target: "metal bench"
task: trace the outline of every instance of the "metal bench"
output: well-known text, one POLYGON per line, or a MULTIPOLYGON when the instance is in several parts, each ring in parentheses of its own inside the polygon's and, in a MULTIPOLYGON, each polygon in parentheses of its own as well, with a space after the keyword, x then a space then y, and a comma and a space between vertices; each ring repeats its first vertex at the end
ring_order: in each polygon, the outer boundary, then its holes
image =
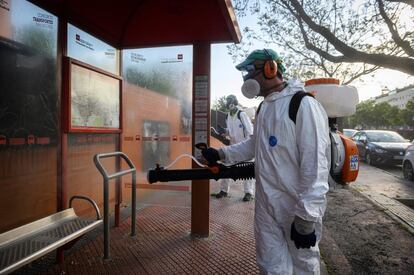
POLYGON ((99 209, 94 201, 88 197, 80 196, 73 196, 70 200, 68 209, 51 215, 1 234, 0 235, 0 274, 7 274, 29 263, 62 246, 78 238, 102 224, 103 221, 100 214, 99 209), (78 217, 72 207, 72 201, 75 199, 82 199, 86 200, 92 204, 96 212, 96 220, 89 220, 78 217))

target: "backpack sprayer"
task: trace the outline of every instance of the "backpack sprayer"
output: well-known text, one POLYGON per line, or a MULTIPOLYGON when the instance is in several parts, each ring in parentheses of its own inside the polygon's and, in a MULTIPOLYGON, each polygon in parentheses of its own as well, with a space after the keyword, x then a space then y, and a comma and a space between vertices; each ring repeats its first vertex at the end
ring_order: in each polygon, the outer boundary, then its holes
MULTIPOLYGON (((254 179, 255 175, 254 168, 254 162, 242 162, 232 165, 227 166, 220 163, 211 163, 207 166, 200 163, 191 155, 187 155, 193 159, 202 168, 167 170, 180 158, 178 158, 171 164, 165 168, 161 167, 157 164, 156 168, 148 171, 147 177, 148 183, 175 181, 197 180, 208 179, 212 179, 217 180, 226 178, 236 180, 241 180, 254 179)), ((203 143, 198 143, 195 148, 202 149, 207 148, 207 145, 203 143)))
POLYGON ((355 113, 358 100, 358 93, 355 87, 346 85, 340 85, 339 80, 331 78, 324 78, 320 79, 312 79, 305 82, 305 88, 307 92, 312 94, 323 106, 328 116, 330 131, 329 135, 331 142, 331 158, 330 177, 337 183, 350 183, 356 180, 359 170, 359 158, 358 149, 354 141, 338 131, 336 122, 337 118, 349 116, 355 113))

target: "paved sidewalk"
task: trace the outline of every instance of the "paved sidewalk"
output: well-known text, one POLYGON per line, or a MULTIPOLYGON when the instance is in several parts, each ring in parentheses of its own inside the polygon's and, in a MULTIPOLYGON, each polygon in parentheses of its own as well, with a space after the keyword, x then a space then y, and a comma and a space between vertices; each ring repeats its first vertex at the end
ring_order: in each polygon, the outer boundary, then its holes
POLYGON ((199 239, 190 237, 191 199, 191 192, 157 190, 152 197, 147 193, 145 198, 138 197, 140 209, 137 214, 137 237, 130 237, 130 222, 129 218, 123 220, 119 228, 112 228, 110 234, 111 260, 107 261, 102 260, 103 250, 103 234, 89 236, 82 246, 73 248, 66 257, 64 263, 47 268, 38 261, 30 268, 21 269, 18 273, 25 274, 29 273, 58 274, 255 274, 259 273, 255 258, 255 248, 253 232, 253 218, 254 202, 243 202, 235 197, 223 200, 217 200, 212 197, 210 212, 210 234, 208 238, 199 239))
MULTIPOLYGON (((29 266, 18 271, 17 274, 194 274, 260 274, 255 259, 255 247, 253 231, 254 202, 242 202, 243 193, 241 184, 232 184, 231 197, 219 200, 211 197, 210 224, 210 237, 202 240, 190 237, 191 195, 189 191, 139 190, 138 195, 139 209, 137 217, 137 237, 129 237, 130 228, 129 211, 122 211, 125 215, 120 227, 111 229, 111 261, 103 261, 103 237, 101 229, 86 236, 72 249, 67 253, 65 263, 55 266, 53 253, 29 266)), ((324 223, 325 227, 321 248, 322 255, 327 264, 322 264, 322 274, 328 274, 327 269, 332 274, 351 274, 364 272, 373 274, 383 271, 404 271, 413 260, 407 253, 413 240, 406 232, 391 222, 389 218, 378 208, 358 194, 358 192, 371 199, 378 196, 407 197, 414 193, 409 183, 401 180, 376 168, 362 164, 360 176, 350 189, 340 188, 328 195, 329 203, 324 223), (389 238, 391 231, 396 238, 389 238)), ((211 191, 219 190, 218 184, 212 180, 211 191)))
MULTIPOLYGON (((218 200, 211 196, 210 221, 210 237, 202 239, 192 238, 190 234, 191 196, 190 192, 170 191, 159 190, 155 191, 138 192, 139 210, 137 214, 137 237, 130 237, 130 219, 123 219, 120 228, 112 228, 110 232, 111 261, 102 261, 103 249, 103 235, 100 229, 88 235, 67 253, 64 263, 57 265, 53 264, 54 254, 18 271, 18 274, 172 274, 259 274, 255 256, 255 244, 253 230, 254 202, 243 202, 242 184, 232 186, 231 197, 218 200), (148 192, 156 192, 151 197, 148 192)), ((217 183, 212 182, 212 190, 218 189, 217 183)), ((322 265, 322 274, 327 274, 325 265, 322 265)), ((131 212, 125 209, 124 215, 131 212)))
POLYGON ((400 178, 381 169, 361 163, 360 171, 356 182, 351 184, 350 187, 358 191, 363 195, 382 208, 393 218, 400 222, 402 225, 408 227, 409 232, 414 232, 414 210, 400 201, 407 201, 411 199, 414 203, 414 182, 408 181, 400 178))

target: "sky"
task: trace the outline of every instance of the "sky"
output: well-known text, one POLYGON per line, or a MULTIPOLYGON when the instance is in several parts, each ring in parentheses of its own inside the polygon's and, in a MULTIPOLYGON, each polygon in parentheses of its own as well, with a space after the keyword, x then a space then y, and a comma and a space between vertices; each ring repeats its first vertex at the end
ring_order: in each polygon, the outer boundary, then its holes
MULTIPOLYGON (((261 100, 255 99, 248 99, 243 96, 240 89, 243 83, 241 73, 234 68, 237 63, 233 63, 232 57, 228 55, 226 46, 231 44, 213 44, 211 54, 211 101, 213 102, 224 95, 235 94, 242 106, 249 107, 258 106, 261 100)), ((414 83, 414 77, 394 70, 382 69, 373 74, 365 76, 360 81, 351 83, 356 87, 358 91, 360 101, 366 100, 379 95, 385 87, 391 91, 397 88, 401 88, 414 83)), ((255 18, 251 16, 240 18, 237 19, 241 30, 247 26, 254 28, 256 27, 255 18)), ((263 44, 257 44, 254 48, 264 48, 263 44)), ((276 46, 272 49, 278 51, 276 46)), ((305 81, 306 79, 301 80, 305 81)))

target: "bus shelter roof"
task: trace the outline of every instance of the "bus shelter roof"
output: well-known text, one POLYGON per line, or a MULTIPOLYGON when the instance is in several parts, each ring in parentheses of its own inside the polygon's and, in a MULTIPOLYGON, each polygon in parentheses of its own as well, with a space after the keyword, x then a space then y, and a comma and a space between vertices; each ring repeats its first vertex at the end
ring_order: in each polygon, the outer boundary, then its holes
POLYGON ((202 42, 217 43, 240 43, 241 35, 232 5, 230 0, 116 0, 30 0, 37 5, 53 13, 61 18, 65 18, 71 23, 91 34, 120 49, 158 46, 167 45, 182 45, 202 42))

